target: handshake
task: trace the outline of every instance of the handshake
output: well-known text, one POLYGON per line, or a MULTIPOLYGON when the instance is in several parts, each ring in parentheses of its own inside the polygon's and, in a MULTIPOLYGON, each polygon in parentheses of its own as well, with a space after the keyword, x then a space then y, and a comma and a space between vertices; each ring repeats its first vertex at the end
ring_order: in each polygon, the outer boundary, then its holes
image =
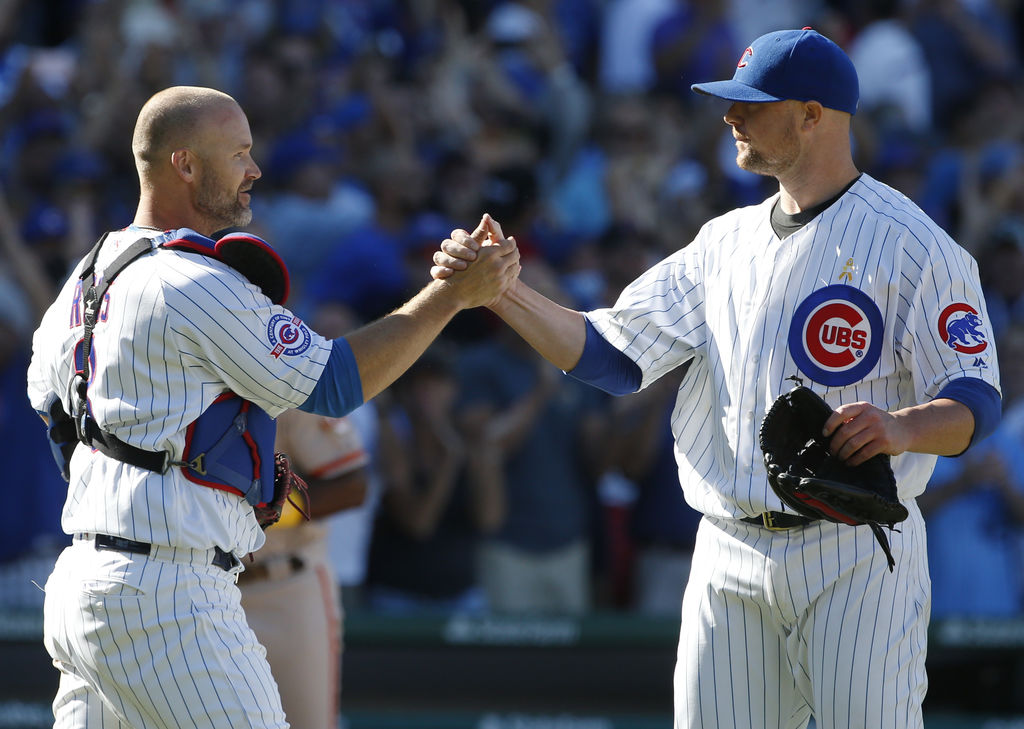
POLYGON ((515 286, 521 269, 519 252, 514 238, 505 239, 500 226, 489 214, 484 214, 479 224, 472 233, 459 229, 452 231, 451 237, 443 241, 440 249, 432 255, 434 264, 430 271, 432 279, 442 282, 460 302, 462 308, 493 305, 515 286))

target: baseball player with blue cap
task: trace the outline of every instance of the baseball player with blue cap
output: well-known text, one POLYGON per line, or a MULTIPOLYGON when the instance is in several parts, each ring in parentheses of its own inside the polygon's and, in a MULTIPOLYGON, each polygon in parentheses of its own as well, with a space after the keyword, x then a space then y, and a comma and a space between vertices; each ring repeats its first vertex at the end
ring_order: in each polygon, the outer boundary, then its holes
MULTIPOLYGON (((491 308, 552 362, 573 376, 618 395, 636 391, 688 362, 671 420, 680 479, 687 502, 703 514, 683 603, 674 687, 676 728, 798 729, 814 718, 819 729, 903 729, 923 726, 921 707, 927 686, 925 658, 930 599, 924 523, 914 498, 924 490, 938 455, 958 455, 993 431, 1000 418, 999 376, 976 261, 903 194, 855 169, 849 127, 859 99, 854 65, 838 46, 812 29, 769 32, 744 49, 731 80, 694 84, 693 91, 729 101, 724 117, 735 141, 738 167, 777 179, 779 191, 757 205, 736 209, 706 223, 693 240, 629 284, 612 307, 581 313, 559 306, 519 281, 491 308), (898 530, 848 519, 840 510, 817 509, 807 486, 821 483, 772 469, 764 436, 771 414, 793 398, 795 378, 824 409, 813 433, 817 461, 852 470, 879 463, 900 518, 898 530)), ((434 277, 452 275, 485 248, 465 231, 456 231, 435 255, 434 277)), ((505 238, 497 221, 485 220, 489 242, 505 238)))

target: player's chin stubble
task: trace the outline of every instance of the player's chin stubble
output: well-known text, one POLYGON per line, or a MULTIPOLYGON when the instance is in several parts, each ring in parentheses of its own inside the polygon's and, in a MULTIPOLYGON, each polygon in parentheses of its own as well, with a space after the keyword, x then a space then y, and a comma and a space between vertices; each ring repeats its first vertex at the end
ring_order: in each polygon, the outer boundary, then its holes
POLYGON ((778 160, 770 160, 749 146, 745 149, 738 150, 736 162, 741 169, 760 175, 777 177, 790 166, 791 162, 788 156, 778 160))
POLYGON ((239 199, 239 190, 229 192, 223 184, 214 176, 203 178, 197 190, 195 205, 202 215, 212 221, 216 221, 216 228, 239 227, 249 224, 252 218, 252 210, 239 199))
POLYGON ((783 141, 777 154, 771 160, 748 143, 737 143, 737 152, 736 163, 740 168, 753 173, 777 178, 793 166, 797 159, 799 152, 796 135, 790 132, 783 141))

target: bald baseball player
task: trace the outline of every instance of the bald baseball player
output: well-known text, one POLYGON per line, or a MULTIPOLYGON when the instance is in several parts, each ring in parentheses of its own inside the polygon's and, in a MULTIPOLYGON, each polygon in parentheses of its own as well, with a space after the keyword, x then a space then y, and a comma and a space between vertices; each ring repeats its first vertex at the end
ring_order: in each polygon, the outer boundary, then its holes
POLYGON ((43 641, 61 675, 54 703, 55 727, 283 727, 288 726, 264 651, 247 624, 235 582, 244 557, 265 543, 255 508, 272 498, 274 418, 290 408, 339 417, 383 390, 413 362, 459 310, 492 302, 518 275, 518 251, 505 243, 457 277, 431 283, 394 313, 333 341, 317 334, 282 305, 288 290, 287 270, 267 242, 241 232, 219 237, 218 231, 250 223, 250 195, 259 176, 246 115, 232 97, 208 88, 174 87, 155 94, 140 110, 132 143, 142 193, 133 223, 105 235, 60 291, 35 334, 28 378, 29 399, 47 422, 56 457, 70 482, 61 525, 74 541, 60 556, 46 585, 43 641))
MULTIPOLYGON (((757 39, 741 53, 733 79, 693 85, 694 91, 727 101, 724 119, 735 139, 738 167, 777 179, 779 192, 758 205, 737 209, 706 223, 692 242, 656 265, 624 289, 614 306, 584 314, 559 307, 518 281, 492 308, 548 359, 571 375, 617 394, 641 389, 688 361, 671 420, 685 500, 702 513, 692 570, 683 598, 674 690, 676 727, 786 729, 806 726, 812 714, 821 729, 903 729, 922 726, 921 704, 926 691, 925 658, 930 599, 924 524, 913 498, 924 490, 938 454, 956 456, 992 431, 1001 414, 995 353, 975 261, 905 196, 854 168, 849 128, 858 103, 858 75, 840 47, 811 29, 772 32, 757 39), (911 514, 892 535, 893 573, 870 528, 809 519, 786 510, 768 482, 757 438, 760 423, 776 397, 792 388, 791 376, 798 376, 836 410, 824 426, 834 454, 853 465, 880 453, 891 454, 901 500, 911 514)), ((488 248, 459 230, 435 253, 433 275, 446 276, 488 248)), ((488 240, 503 241, 500 225, 488 220, 488 240)))

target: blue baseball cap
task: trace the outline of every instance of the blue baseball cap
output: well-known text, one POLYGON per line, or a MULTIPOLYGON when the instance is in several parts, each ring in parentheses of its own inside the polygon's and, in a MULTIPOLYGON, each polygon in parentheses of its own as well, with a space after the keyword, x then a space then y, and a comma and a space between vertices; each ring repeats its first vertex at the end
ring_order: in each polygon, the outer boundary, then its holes
POLYGON ((852 114, 856 112, 859 96, 859 85, 856 70, 851 60, 837 44, 810 28, 798 30, 785 30, 772 32, 759 37, 743 52, 732 79, 694 84, 690 87, 695 92, 732 101, 759 103, 787 100, 818 101, 822 106, 852 114))

